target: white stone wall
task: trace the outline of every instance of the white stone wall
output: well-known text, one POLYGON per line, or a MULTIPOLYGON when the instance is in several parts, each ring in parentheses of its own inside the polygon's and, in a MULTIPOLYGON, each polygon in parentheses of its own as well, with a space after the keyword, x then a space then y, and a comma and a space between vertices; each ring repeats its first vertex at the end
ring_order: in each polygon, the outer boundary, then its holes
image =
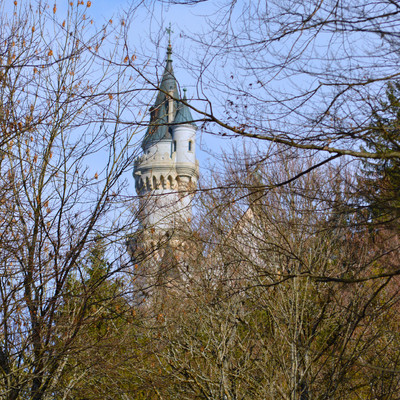
POLYGON ((174 127, 173 134, 173 140, 176 141, 176 163, 188 163, 194 165, 196 161, 195 152, 195 148, 196 128, 191 125, 179 125, 174 127), (189 142, 191 147, 189 151, 189 149, 189 142))

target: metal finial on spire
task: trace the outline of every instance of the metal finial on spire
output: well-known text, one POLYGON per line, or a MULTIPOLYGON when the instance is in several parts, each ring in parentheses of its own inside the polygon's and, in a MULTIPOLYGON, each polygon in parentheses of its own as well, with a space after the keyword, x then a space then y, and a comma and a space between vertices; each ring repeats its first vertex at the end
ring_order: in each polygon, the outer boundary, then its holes
POLYGON ((171 33, 174 33, 174 31, 172 31, 171 27, 171 23, 169 23, 169 27, 167 28, 166 29, 167 34, 168 32, 169 37, 168 44, 171 45, 171 33))
POLYGON ((171 33, 174 33, 171 28, 171 23, 169 23, 169 27, 165 29, 168 35, 168 41, 167 56, 167 60, 171 60, 172 51, 171 38, 171 33))
POLYGON ((183 100, 187 100, 186 91, 187 93, 187 88, 183 88, 184 96, 183 95, 183 100))

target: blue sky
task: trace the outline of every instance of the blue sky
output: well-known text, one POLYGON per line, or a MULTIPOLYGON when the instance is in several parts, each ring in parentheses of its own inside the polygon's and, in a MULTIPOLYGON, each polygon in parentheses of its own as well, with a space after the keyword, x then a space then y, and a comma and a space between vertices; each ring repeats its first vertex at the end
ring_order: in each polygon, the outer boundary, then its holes
MULTIPOLYGON (((168 41, 167 27, 171 24, 173 32, 171 38, 173 49, 174 70, 181 88, 186 87, 189 99, 196 98, 196 91, 197 77, 185 65, 186 61, 190 62, 199 56, 199 47, 186 37, 203 32, 206 28, 205 17, 214 12, 216 4, 206 1, 194 6, 182 5, 172 5, 161 1, 136 3, 131 0, 91 0, 90 8, 85 11, 88 20, 93 19, 95 25, 99 28, 113 18, 114 24, 128 12, 133 9, 130 26, 129 37, 131 51, 138 53, 138 58, 151 60, 145 74, 154 74, 157 69, 157 74, 162 74, 168 41)), ((216 162, 216 155, 221 153, 220 146, 230 142, 219 139, 215 135, 204 134, 199 130, 197 140, 197 155, 204 175, 208 174, 205 169, 210 165, 216 162)), ((51 15, 55 3, 57 16, 61 22, 69 7, 70 0, 48 0, 41 3, 48 5, 49 14, 51 15)), ((14 0, 4 0, 0 5, 10 17, 15 9, 14 0)), ((27 5, 32 4, 32 10, 37 10, 38 0, 17 0, 18 8, 24 9, 27 5)), ((201 109, 204 105, 193 100, 194 105, 201 109)), ((153 93, 149 91, 149 99, 153 93)), ((88 0, 84 1, 85 8, 88 0)), ((75 4, 77 0, 72 0, 75 4)))
MULTIPOLYGON (((196 5, 172 5, 165 2, 150 2, 140 4, 133 14, 129 39, 133 45, 142 56, 152 58, 161 67, 158 73, 162 73, 162 64, 165 58, 166 47, 168 42, 168 36, 165 30, 171 24, 173 32, 171 38, 173 49, 174 70, 181 86, 188 88, 188 98, 194 98, 197 78, 184 67, 182 58, 194 57, 197 53, 195 45, 185 38, 186 35, 192 36, 202 32, 206 27, 205 18, 216 11, 215 4, 206 1, 196 5)), ((107 21, 111 18, 118 18, 130 9, 135 8, 136 3, 128 0, 93 0, 90 12, 100 26, 103 21, 107 21)), ((199 132, 197 142, 197 155, 203 168, 215 162, 214 156, 221 152, 220 148, 227 145, 226 141, 218 140, 215 136, 205 135, 199 132)))

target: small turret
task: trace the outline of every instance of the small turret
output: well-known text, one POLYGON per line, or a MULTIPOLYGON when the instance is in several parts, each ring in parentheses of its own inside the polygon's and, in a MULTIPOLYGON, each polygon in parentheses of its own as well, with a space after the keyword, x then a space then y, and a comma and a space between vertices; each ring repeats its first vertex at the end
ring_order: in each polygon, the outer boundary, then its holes
POLYGON ((191 204, 198 177, 198 163, 195 155, 196 133, 197 128, 193 120, 186 96, 186 89, 183 99, 180 99, 177 85, 172 66, 172 49, 169 43, 166 64, 155 103, 150 109, 150 122, 142 143, 143 155, 135 160, 134 174, 136 190, 140 198, 140 217, 142 228, 148 228, 157 233, 173 232, 179 224, 187 224, 192 218, 191 204))
POLYGON ((183 101, 179 106, 174 122, 173 134, 172 137, 174 141, 174 146, 176 149, 176 158, 175 160, 177 164, 182 164, 180 167, 184 166, 183 164, 187 164, 187 167, 192 167, 196 162, 195 151, 196 133, 197 127, 193 120, 189 107, 187 106, 186 89, 184 89, 184 96, 183 101))

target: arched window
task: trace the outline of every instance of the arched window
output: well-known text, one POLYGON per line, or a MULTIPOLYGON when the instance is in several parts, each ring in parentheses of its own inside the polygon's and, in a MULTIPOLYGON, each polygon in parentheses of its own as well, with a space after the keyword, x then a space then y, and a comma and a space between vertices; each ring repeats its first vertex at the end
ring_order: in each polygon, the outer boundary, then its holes
POLYGON ((167 188, 173 189, 173 178, 170 176, 168 176, 168 179, 167 188))
POLYGON ((173 152, 176 152, 177 146, 176 140, 174 140, 173 143, 173 152))
POLYGON ((188 144, 188 151, 192 151, 192 141, 189 141, 188 144))

